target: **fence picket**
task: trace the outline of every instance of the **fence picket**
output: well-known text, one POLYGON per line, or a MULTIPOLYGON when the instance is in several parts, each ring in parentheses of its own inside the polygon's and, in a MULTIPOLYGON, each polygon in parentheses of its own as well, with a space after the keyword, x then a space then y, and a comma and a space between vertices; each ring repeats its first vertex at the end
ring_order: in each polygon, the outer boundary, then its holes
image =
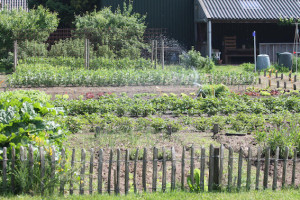
POLYGON ((111 189, 111 175, 112 171, 111 173, 112 169, 112 163, 113 155, 113 151, 111 148, 110 153, 109 162, 108 175, 107 190, 107 191, 110 195, 111 189))
POLYGON ((163 152, 163 159, 162 163, 163 167, 162 180, 162 191, 165 192, 166 188, 166 154, 164 146, 162 150, 163 152))
POLYGON ((232 185, 233 168, 233 151, 232 147, 229 147, 229 151, 228 164, 228 191, 231 191, 232 185))
POLYGON ((12 171, 11 176, 11 188, 13 194, 15 191, 15 167, 16 157, 15 148, 16 147, 12 146, 11 159, 12 159, 11 170, 12 171))
POLYGON ((146 180, 147 178, 147 148, 144 148, 143 157, 143 162, 142 175, 142 179, 143 191, 146 192, 147 190, 146 180))
MULTIPOLYGON (((28 150, 29 156, 28 154, 29 160, 29 171, 28 169, 30 180, 30 185, 31 183, 30 187, 32 187, 33 179, 34 175, 33 177, 34 164, 33 149, 32 145, 30 145, 28 150)), ((23 156, 21 153, 21 157, 22 155, 24 160, 25 158, 25 149, 23 149, 23 156)))
POLYGON ((43 181, 45 174, 45 163, 44 148, 42 147, 39 148, 40 156, 40 172, 41 188, 41 195, 45 194, 44 193, 44 179, 43 181))
POLYGON ((175 190, 176 180, 176 156, 174 147, 171 148, 172 158, 172 168, 171 172, 172 170, 171 177, 171 191, 174 191, 175 190))
POLYGON ((213 189, 213 181, 214 175, 213 177, 214 167, 214 147, 211 143, 210 147, 209 158, 209 176, 208 191, 212 191, 213 189))
POLYGON ((272 189, 275 190, 277 189, 277 175, 278 177, 277 173, 278 171, 278 167, 279 151, 279 147, 277 147, 276 150, 275 158, 274 162, 274 166, 273 179, 273 184, 272 189))
POLYGON ((2 165, 3 163, 2 174, 2 181, 3 189, 5 192, 6 194, 7 190, 7 149, 5 146, 3 149, 3 158, 2 165))
POLYGON ((238 174, 237 187, 238 192, 241 188, 242 174, 243 156, 243 151, 241 146, 239 152, 238 168, 238 174))
POLYGON ((113 178, 114 176, 114 192, 117 196, 118 192, 117 186, 118 188, 117 183, 117 171, 115 168, 114 171, 113 176, 114 174, 113 178))
POLYGON ((292 179, 291 183, 294 188, 295 185, 296 171, 297 155, 297 150, 295 147, 294 152, 293 164, 292 175, 292 179))
MULTIPOLYGON (((61 157, 61 164, 60 162, 61 166, 61 170, 64 171, 65 165, 65 150, 66 149, 62 148, 61 157)), ((63 178, 60 183, 60 194, 63 195, 64 195, 64 190, 65 182, 63 178)))
POLYGON ((156 189, 157 185, 157 164, 158 154, 158 150, 155 146, 153 149, 153 167, 152 182, 152 191, 155 192, 156 192, 157 188, 156 189))
POLYGON ((185 183, 185 152, 186 150, 184 146, 183 147, 182 152, 181 167, 181 190, 184 191, 185 183))
POLYGON ((190 169, 190 174, 191 184, 194 185, 194 147, 192 144, 191 151, 191 156, 190 160, 191 158, 190 169))
POLYGON ((221 188, 223 179, 223 174, 224 158, 224 146, 225 145, 221 144, 220 149, 220 158, 219 173, 219 185, 221 188))
POLYGON ((93 169, 94 165, 93 167, 94 159, 94 150, 92 147, 90 150, 90 162, 89 177, 89 194, 92 194, 93 192, 93 169))
POLYGON ((289 147, 285 147, 285 151, 284 155, 283 164, 282 179, 282 188, 285 188, 286 177, 287 163, 288 158, 289 154, 289 147))
MULTIPOLYGON (((74 167, 75 163, 75 150, 73 147, 72 151, 71 166, 72 172, 71 170, 70 185, 70 195, 73 195, 74 186, 73 185, 73 178, 74 172, 73 170, 75 166, 74 167)), ((55 163, 55 156, 54 158, 54 165, 55 163)))
POLYGON ((86 153, 85 149, 82 149, 81 152, 81 163, 80 178, 80 194, 83 195, 84 193, 85 177, 85 165, 86 153))
POLYGON ((251 186, 251 171, 252 155, 252 150, 250 146, 248 149, 248 155, 247 170, 247 174, 246 189, 249 190, 250 190, 251 186))
POLYGON ((263 188, 266 189, 268 188, 268 178, 269 174, 270 158, 270 147, 267 147, 265 155, 265 162, 264 177, 263 184, 263 188))
POLYGON ((116 177, 117 175, 116 179, 117 177, 116 182, 116 186, 115 190, 118 195, 120 191, 120 153, 121 155, 120 149, 117 149, 117 164, 116 162, 117 166, 117 170, 116 173, 117 171, 116 177))
POLYGON ((259 188, 260 171, 261 165, 261 147, 258 147, 257 152, 257 158, 256 173, 256 180, 255 189, 258 190, 259 188))
POLYGON ((203 191, 204 191, 204 185, 205 169, 205 155, 206 157, 205 152, 205 147, 202 147, 201 150, 201 159, 200 174, 200 190, 203 191))
POLYGON ((128 194, 129 188, 129 151, 127 148, 125 156, 125 194, 128 194))
POLYGON ((99 152, 98 168, 98 193, 101 194, 102 194, 102 178, 103 162, 103 149, 100 149, 99 152))
POLYGON ((136 179, 137 165, 139 150, 137 147, 136 152, 134 163, 134 168, 133 181, 134 189, 134 193, 137 193, 137 183, 136 179))

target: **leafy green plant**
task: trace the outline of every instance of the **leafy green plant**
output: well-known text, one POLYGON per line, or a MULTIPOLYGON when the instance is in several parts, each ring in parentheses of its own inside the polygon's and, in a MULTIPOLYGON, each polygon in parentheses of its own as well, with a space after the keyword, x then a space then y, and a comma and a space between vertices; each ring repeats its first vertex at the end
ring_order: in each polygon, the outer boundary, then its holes
POLYGON ((212 61, 208 58, 202 57, 200 53, 193 48, 187 53, 179 56, 183 65, 187 68, 194 68, 202 71, 209 72, 213 69, 214 65, 213 61, 212 61))
POLYGON ((194 169, 194 184, 192 184, 191 180, 191 176, 190 174, 187 178, 187 182, 191 192, 194 192, 199 193, 201 191, 200 186, 200 170, 198 169, 194 169))

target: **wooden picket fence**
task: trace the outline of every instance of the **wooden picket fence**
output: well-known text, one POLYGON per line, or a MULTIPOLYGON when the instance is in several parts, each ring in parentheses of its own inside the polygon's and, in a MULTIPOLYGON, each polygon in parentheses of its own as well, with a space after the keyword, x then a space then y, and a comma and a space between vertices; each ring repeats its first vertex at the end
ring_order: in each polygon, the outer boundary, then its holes
MULTIPOLYGON (((96 192, 101 194, 106 192, 110 194, 111 192, 128 194, 131 187, 135 193, 139 191, 149 192, 175 190, 179 188, 182 190, 188 190, 187 177, 190 176, 191 183, 195 185, 194 172, 198 161, 199 162, 200 178, 200 191, 209 191, 227 189, 228 191, 246 189, 260 189, 260 183, 266 190, 271 184, 273 190, 288 187, 295 187, 297 156, 297 149, 292 150, 293 158, 289 158, 290 149, 286 147, 284 150, 284 157, 279 159, 279 148, 276 149, 275 157, 271 157, 269 147, 262 151, 261 147, 257 147, 257 156, 252 156, 252 148, 248 148, 247 156, 244 156, 245 153, 241 147, 236 158, 232 147, 228 147, 228 152, 222 144, 218 149, 211 145, 208 153, 203 146, 198 150, 196 155, 194 146, 188 147, 183 147, 181 154, 176 154, 174 146, 172 147, 168 157, 165 147, 162 148, 162 156, 158 154, 158 148, 155 147, 149 152, 147 148, 143 148, 142 160, 139 160, 139 149, 134 149, 135 153, 134 158, 130 157, 130 153, 129 149, 123 150, 118 149, 115 151, 107 149, 107 156, 102 148, 98 150, 90 149, 90 153, 89 162, 86 162, 87 155, 85 149, 81 149, 81 161, 75 161, 75 149, 72 149, 70 156, 70 163, 71 169, 75 169, 77 164, 79 168, 80 179, 78 184, 78 188, 75 187, 75 179, 71 179, 67 184, 65 180, 61 179, 60 186, 52 191, 59 191, 60 194, 84 194, 86 189, 90 195, 96 192), (291 166, 292 175, 290 181, 287 178, 287 168, 291 166), (242 181, 243 168, 246 168, 246 177, 242 181), (281 172, 281 184, 278 186, 278 176, 281 172), (256 167, 255 180, 251 169, 256 167), (278 172, 278 165, 281 161, 282 171, 278 172), (233 180, 235 170, 237 170, 237 177, 233 180), (158 179, 158 164, 161 170, 158 179), (86 172, 86 167, 89 167, 88 174, 86 172), (130 181, 130 171, 133 175, 130 181), (116 151, 116 159, 113 158, 116 151), (125 156, 122 160, 122 152, 125 156), (166 182, 169 177, 170 183, 166 182), (269 170, 273 168, 273 173, 269 170), (106 155, 108 159, 104 159, 106 155), (242 162, 246 162, 244 166, 242 162), (263 178, 259 178, 262 174, 263 178), (224 153, 226 150, 226 157, 224 153)), ((9 159, 7 155, 7 148, 3 149, 2 169, 2 191, 14 191, 16 184, 15 172, 17 161, 25 163, 29 170, 29 174, 33 174, 34 164, 38 162, 40 166, 40 181, 45 175, 45 165, 50 166, 51 170, 50 178, 54 178, 57 168, 64 170, 67 163, 65 148, 60 153, 60 158, 58 162, 54 147, 50 155, 50 160, 45 159, 46 154, 44 148, 39 148, 38 159, 34 160, 34 153, 33 148, 31 145, 28 149, 21 147, 17 157, 16 150, 12 147, 9 159)), ((43 182, 41 182, 41 194, 43 194, 44 188, 43 182)), ((76 173, 73 170, 69 176, 74 177, 76 173)))

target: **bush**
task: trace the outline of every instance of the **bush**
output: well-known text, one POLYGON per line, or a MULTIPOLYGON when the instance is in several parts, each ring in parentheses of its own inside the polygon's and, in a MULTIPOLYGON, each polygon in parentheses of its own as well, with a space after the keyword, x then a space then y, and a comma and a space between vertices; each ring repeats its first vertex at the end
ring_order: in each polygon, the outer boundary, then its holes
POLYGON ((203 85, 201 89, 202 90, 201 94, 202 92, 202 97, 211 96, 219 97, 220 96, 225 93, 226 93, 230 91, 228 87, 222 84, 217 84, 219 85, 203 85))
POLYGON ((180 55, 180 58, 183 65, 187 68, 193 68, 207 72, 209 72, 213 69, 214 65, 213 61, 208 58, 202 57, 200 53, 192 48, 193 49, 187 52, 189 53, 180 55))
POLYGON ((143 36, 146 28, 145 21, 145 16, 141 16, 138 14, 132 12, 132 3, 127 6, 124 2, 124 8, 122 12, 119 8, 114 12, 111 11, 111 8, 105 8, 97 12, 95 11, 87 14, 83 16, 76 16, 74 22, 76 29, 75 34, 81 37, 84 35, 85 37, 90 38, 90 40, 102 53, 102 55, 113 57, 112 53, 119 58, 130 57, 128 58, 135 59, 140 57, 140 50, 147 47, 143 42, 143 36))
POLYGON ((20 43, 18 47, 18 57, 22 59, 35 56, 40 57, 46 57, 48 54, 48 49, 47 51, 48 45, 48 44, 42 42, 32 41, 27 40, 25 41, 20 43))
POLYGON ((244 63, 239 66, 242 67, 244 71, 249 72, 254 72, 255 68, 255 65, 250 63, 244 63))

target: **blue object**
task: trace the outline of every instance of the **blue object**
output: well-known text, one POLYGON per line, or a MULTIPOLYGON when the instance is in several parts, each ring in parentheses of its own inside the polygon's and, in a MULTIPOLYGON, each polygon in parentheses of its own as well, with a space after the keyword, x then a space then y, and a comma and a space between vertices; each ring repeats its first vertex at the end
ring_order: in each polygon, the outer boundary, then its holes
POLYGON ((256 32, 254 31, 252 35, 253 35, 254 38, 256 36, 256 32))

